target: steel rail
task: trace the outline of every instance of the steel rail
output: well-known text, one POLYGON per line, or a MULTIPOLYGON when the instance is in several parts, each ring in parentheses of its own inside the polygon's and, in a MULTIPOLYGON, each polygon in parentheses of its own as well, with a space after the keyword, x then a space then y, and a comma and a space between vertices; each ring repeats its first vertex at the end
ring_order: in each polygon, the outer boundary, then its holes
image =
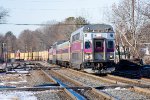
POLYGON ((133 91, 146 94, 150 94, 150 89, 146 89, 146 88, 150 88, 150 85, 148 85, 142 84, 141 86, 140 82, 130 79, 117 76, 109 75, 106 76, 106 77, 102 77, 96 76, 91 74, 78 71, 70 69, 68 69, 68 70, 73 72, 77 74, 88 75, 86 76, 92 77, 96 79, 101 80, 112 83, 116 83, 119 87, 119 85, 125 86, 123 87, 129 86, 129 90, 133 90, 133 91), (110 77, 117 78, 115 80, 106 78, 108 76, 110 77), (129 82, 136 83, 137 85, 136 86, 132 84, 126 83, 129 82), (120 82, 119 80, 124 80, 124 82, 120 82))
POLYGON ((150 85, 147 84, 142 82, 142 80, 135 80, 123 77, 111 75, 107 75, 106 79, 107 78, 114 80, 122 81, 122 83, 131 84, 135 86, 141 87, 145 88, 143 87, 147 88, 145 87, 149 88, 150 86, 150 85))
POLYGON ((51 78, 57 83, 61 85, 61 87, 63 87, 65 91, 72 99, 77 100, 75 99, 80 100, 85 100, 85 98, 81 95, 77 93, 71 89, 69 88, 59 80, 53 77, 52 77, 49 75, 43 70, 42 70, 44 74, 45 72, 45 75, 49 77, 50 78, 51 78))
MULTIPOLYGON (((112 97, 107 94, 97 90, 98 89, 96 89, 92 87, 91 88, 90 93, 92 93, 94 94, 90 96, 97 97, 99 97, 101 100, 103 98, 105 100, 114 100, 117 98, 112 97)), ((89 87, 87 85, 80 82, 76 81, 72 79, 57 72, 53 70, 50 71, 55 75, 57 75, 62 78, 72 83, 73 84, 75 84, 77 86, 89 87)))

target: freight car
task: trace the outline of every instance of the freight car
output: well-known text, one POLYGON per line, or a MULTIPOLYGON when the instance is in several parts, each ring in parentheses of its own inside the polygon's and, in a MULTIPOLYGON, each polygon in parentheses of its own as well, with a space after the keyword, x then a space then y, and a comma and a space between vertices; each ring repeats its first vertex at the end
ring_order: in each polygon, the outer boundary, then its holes
POLYGON ((18 54, 14 53, 10 53, 10 57, 7 58, 10 59, 14 59, 18 60, 31 61, 31 60, 35 61, 39 60, 46 61, 48 60, 49 53, 48 55, 48 50, 44 50, 46 51, 31 52, 21 52, 18 54))

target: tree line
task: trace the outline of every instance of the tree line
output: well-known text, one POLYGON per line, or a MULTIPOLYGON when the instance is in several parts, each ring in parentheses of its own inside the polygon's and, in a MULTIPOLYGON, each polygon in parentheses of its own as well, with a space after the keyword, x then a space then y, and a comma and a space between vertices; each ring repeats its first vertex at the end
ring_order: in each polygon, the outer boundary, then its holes
MULTIPOLYGON (((111 10, 112 8, 111 13, 107 12, 108 16, 106 16, 113 25, 115 33, 116 39, 116 45, 121 46, 123 47, 126 52, 128 50, 131 56, 141 57, 143 56, 140 49, 143 47, 145 47, 144 43, 150 43, 150 37, 149 39, 150 33, 150 2, 147 0, 143 1, 139 0, 121 0, 121 2, 117 4, 113 4, 111 10)), ((72 32, 86 24, 90 24, 88 20, 82 17, 69 17, 64 20, 64 21, 51 24, 46 24, 48 25, 39 28, 34 31, 28 30, 23 30, 20 34, 18 38, 10 31, 8 32, 4 35, 0 35, 0 43, 6 43, 7 45, 7 50, 10 52, 15 52, 16 50, 20 50, 20 52, 35 51, 45 50, 49 48, 55 41, 60 40, 69 40, 70 35, 72 32)), ((7 10, 2 9, 1 11, 0 9, 0 23, 8 14, 7 10)))
POLYGON ((140 49, 146 47, 145 43, 150 43, 150 37, 149 39, 150 33, 150 2, 147 0, 143 1, 145 0, 122 0, 118 5, 114 4, 112 7, 112 11, 111 18, 109 15, 109 20, 111 21, 114 26, 116 35, 116 45, 122 46, 125 52, 128 51, 132 57, 140 57, 140 58, 144 56, 143 53, 144 52, 140 49))
POLYGON ((85 25, 90 23, 84 18, 79 16, 80 17, 69 17, 64 20, 64 21, 51 24, 48 23, 44 26, 42 26, 34 31, 32 31, 28 29, 22 31, 18 37, 18 38, 10 31, 9 31, 4 35, 0 35, 1 51, 0 49, 1 54, 4 47, 8 52, 17 52, 19 50, 21 52, 35 52, 44 50, 48 50, 53 43, 59 40, 69 40, 71 33, 77 29, 85 25))

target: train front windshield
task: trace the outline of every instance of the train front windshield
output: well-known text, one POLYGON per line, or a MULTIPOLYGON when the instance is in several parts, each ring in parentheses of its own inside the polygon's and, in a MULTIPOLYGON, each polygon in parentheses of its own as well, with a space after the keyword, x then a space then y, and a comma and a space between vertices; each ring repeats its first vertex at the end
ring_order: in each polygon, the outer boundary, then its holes
POLYGON ((85 44, 85 49, 87 49, 91 48, 91 42, 90 41, 86 41, 85 44))
POLYGON ((95 43, 94 48, 94 52, 103 52, 103 42, 105 41, 101 40, 95 40, 95 41, 94 45, 95 43))
POLYGON ((108 41, 108 47, 106 48, 110 49, 114 48, 114 44, 113 41, 108 41))
POLYGON ((101 41, 97 41, 96 44, 96 48, 102 48, 102 42, 101 41))

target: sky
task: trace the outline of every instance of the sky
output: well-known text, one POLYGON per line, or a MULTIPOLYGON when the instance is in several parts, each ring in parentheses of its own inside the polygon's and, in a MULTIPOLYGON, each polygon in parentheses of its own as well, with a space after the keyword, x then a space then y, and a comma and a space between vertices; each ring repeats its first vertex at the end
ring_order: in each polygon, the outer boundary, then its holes
POLYGON ((0 34, 4 34, 9 31, 12 31, 14 35, 19 36, 19 35, 24 29, 34 30, 42 26, 34 25, 14 25, 17 24, 41 24, 53 21, 62 21, 66 18, 71 17, 76 17, 81 16, 86 18, 91 23, 108 23, 105 17, 105 11, 106 13, 108 9, 111 9, 112 4, 116 3, 116 4, 121 0, 0 0, 0 7, 2 7, 8 10, 9 17, 6 17, 6 23, 11 23, 9 24, 0 24, 0 34))

